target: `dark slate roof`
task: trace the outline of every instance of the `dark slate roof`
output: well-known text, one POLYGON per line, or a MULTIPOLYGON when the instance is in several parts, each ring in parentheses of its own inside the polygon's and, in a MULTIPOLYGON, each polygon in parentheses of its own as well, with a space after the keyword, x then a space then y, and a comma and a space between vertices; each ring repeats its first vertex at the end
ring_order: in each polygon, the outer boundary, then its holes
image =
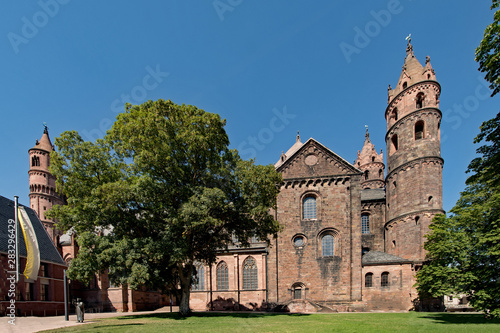
POLYGON ((365 189, 361 191, 361 201, 380 200, 384 200, 385 198, 385 189, 382 189, 378 188, 376 189, 365 189))
MULTIPOLYGON (((42 223, 35 212, 30 208, 23 205, 19 205, 24 207, 28 216, 32 223, 36 234, 40 251, 40 260, 43 262, 50 262, 62 265, 66 265, 46 231, 42 223)), ((14 211, 14 201, 1 196, 0 197, 0 252, 8 253, 8 223, 9 219, 14 220, 15 216, 14 211)), ((21 229, 19 227, 18 240, 19 248, 21 257, 26 257, 26 248, 21 229)))
POLYGON ((391 264, 408 263, 412 263, 409 260, 390 254, 384 252, 376 251, 370 251, 363 255, 362 260, 362 265, 374 265, 391 264))

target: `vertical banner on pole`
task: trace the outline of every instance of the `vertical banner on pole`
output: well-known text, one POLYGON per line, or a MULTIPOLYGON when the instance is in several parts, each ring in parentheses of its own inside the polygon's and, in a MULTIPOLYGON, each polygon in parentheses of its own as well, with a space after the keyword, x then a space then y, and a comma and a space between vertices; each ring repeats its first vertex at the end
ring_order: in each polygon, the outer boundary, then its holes
POLYGON ((33 280, 37 280, 40 263, 40 254, 39 247, 36 235, 33 226, 29 217, 23 206, 17 208, 17 213, 19 222, 23 233, 26 246, 27 256, 26 264, 25 269, 23 273, 26 279, 33 280))
POLYGON ((15 206, 14 204, 15 212, 14 211, 15 219, 15 239, 16 245, 15 243, 16 249, 16 283, 19 282, 19 249, 18 230, 19 230, 18 225, 18 196, 15 196, 15 206))

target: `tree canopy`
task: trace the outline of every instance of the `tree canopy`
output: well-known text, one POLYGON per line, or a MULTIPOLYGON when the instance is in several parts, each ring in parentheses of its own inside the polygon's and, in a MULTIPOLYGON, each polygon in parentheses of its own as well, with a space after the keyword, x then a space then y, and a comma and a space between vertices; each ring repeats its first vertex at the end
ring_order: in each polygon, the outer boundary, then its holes
MULTIPOLYGON (((475 60, 479 63, 479 70, 486 73, 485 78, 490 83, 490 87, 492 90, 492 97, 500 91, 500 16, 500 12, 498 9, 494 14, 493 24, 492 22, 485 30, 483 38, 479 46, 477 47, 475 60)), ((492 3, 491 9, 499 8, 500 0, 493 0, 492 3)))
POLYGON ((272 165, 262 166, 241 159, 236 151, 228 149, 229 139, 224 129, 225 123, 219 116, 188 105, 177 105, 170 101, 158 100, 135 106, 128 104, 104 138, 93 142, 85 142, 76 131, 63 132, 55 141, 58 150, 52 153, 50 171, 57 177, 57 188, 67 197, 67 205, 54 207, 48 214, 58 220, 58 227, 64 230, 74 228, 78 236, 79 254, 72 262, 68 271, 70 278, 88 281, 96 272, 108 270, 111 282, 137 288, 144 285, 150 288, 165 290, 181 286, 181 314, 189 313, 189 295, 195 262, 214 263, 218 252, 228 247, 235 235, 245 246, 253 235, 265 241, 279 230, 279 225, 269 213, 270 208, 274 207, 281 177, 272 165))
POLYGON ((427 236, 426 246, 428 263, 417 273, 418 289, 421 296, 431 296, 435 297, 454 294, 465 294, 469 296, 471 304, 475 309, 482 311, 491 316, 500 317, 500 280, 498 272, 500 272, 500 165, 497 161, 500 157, 500 112, 495 118, 483 123, 480 134, 476 137, 475 142, 487 142, 476 151, 483 156, 474 159, 470 164, 468 171, 473 173, 467 180, 467 185, 456 205, 451 211, 451 216, 447 218, 443 214, 435 217, 430 227, 431 231, 427 236))
MULTIPOLYGON (((480 128, 480 134, 475 138, 474 143, 483 143, 476 151, 478 155, 469 165, 467 172, 471 173, 466 182, 466 187, 456 205, 451 211, 451 216, 437 215, 430 227, 431 231, 425 244, 428 263, 417 273, 417 287, 421 296, 442 296, 448 294, 465 294, 469 296, 471 304, 475 309, 485 312, 489 316, 500 317, 500 137, 500 112, 496 117, 483 123, 480 128)), ((494 13, 494 22, 487 27, 482 41, 476 52, 476 59, 479 63, 479 70, 487 73, 485 79, 491 83, 492 96, 500 91, 500 26, 500 9, 494 13)), ((493 0, 492 9, 499 7, 500 0, 493 0)))

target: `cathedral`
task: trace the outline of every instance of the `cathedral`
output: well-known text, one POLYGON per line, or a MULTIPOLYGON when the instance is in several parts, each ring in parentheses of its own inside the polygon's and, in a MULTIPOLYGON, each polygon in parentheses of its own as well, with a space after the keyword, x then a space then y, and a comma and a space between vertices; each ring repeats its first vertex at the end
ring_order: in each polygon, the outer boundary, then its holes
POLYGON ((284 229, 268 245, 255 238, 249 248, 242 248, 236 243, 218 257, 218 262, 210 267, 201 264, 197 266, 197 276, 191 294, 191 306, 195 309, 258 309, 273 303, 294 312, 345 311, 403 311, 415 308, 418 297, 415 287, 415 275, 425 259, 424 240, 433 216, 442 212, 442 176, 443 160, 440 153, 440 132, 441 112, 439 108, 440 86, 427 56, 424 67, 416 58, 410 41, 407 46, 403 68, 395 88, 388 87, 388 104, 384 114, 387 124, 386 141, 387 166, 382 152, 378 153, 371 142, 367 129, 363 146, 353 165, 311 137, 303 143, 298 135, 294 144, 276 161, 275 168, 283 177, 277 201, 277 209, 273 213, 284 229))
MULTIPOLYGON (((191 292, 190 304, 193 310, 265 309, 272 305, 293 312, 346 311, 403 311, 415 308, 418 297, 415 287, 415 274, 424 262, 425 256, 423 245, 433 216, 442 212, 442 174, 443 162, 440 151, 440 134, 441 112, 439 108, 440 86, 427 56, 424 66, 415 58, 412 45, 408 42, 403 68, 395 88, 388 87, 388 104, 384 114, 387 123, 386 142, 386 164, 382 151, 377 152, 371 141, 367 129, 362 148, 352 164, 313 138, 302 141, 298 133, 293 145, 281 155, 275 165, 276 170, 282 174, 283 180, 277 200, 277 209, 271 212, 282 226, 282 231, 268 243, 253 238, 249 247, 241 247, 236 239, 226 252, 220 252, 216 263, 210 266, 198 263, 191 292)), ((78 254, 71 231, 63 235, 54 228, 54 221, 45 218, 44 212, 64 200, 56 193, 54 177, 48 171, 50 153, 53 149, 46 128, 43 136, 29 152, 30 160, 29 182, 30 190, 30 208, 37 213, 67 264, 78 254)), ((155 292, 129 290, 125 287, 111 285, 104 274, 99 274, 89 286, 80 286, 75 282, 72 293, 101 310, 133 311, 158 307, 167 303, 166 296, 155 292)))

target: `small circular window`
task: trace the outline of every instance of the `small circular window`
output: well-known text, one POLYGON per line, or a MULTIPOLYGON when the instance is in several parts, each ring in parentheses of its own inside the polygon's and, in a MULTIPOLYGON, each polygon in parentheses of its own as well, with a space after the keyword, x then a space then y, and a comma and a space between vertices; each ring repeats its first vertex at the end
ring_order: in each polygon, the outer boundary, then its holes
POLYGON ((297 247, 302 247, 304 246, 306 242, 306 238, 302 235, 296 235, 293 239, 292 241, 294 246, 297 247))
POLYGON ((316 165, 318 161, 318 157, 316 155, 312 154, 306 156, 305 160, 305 164, 311 166, 316 165))

